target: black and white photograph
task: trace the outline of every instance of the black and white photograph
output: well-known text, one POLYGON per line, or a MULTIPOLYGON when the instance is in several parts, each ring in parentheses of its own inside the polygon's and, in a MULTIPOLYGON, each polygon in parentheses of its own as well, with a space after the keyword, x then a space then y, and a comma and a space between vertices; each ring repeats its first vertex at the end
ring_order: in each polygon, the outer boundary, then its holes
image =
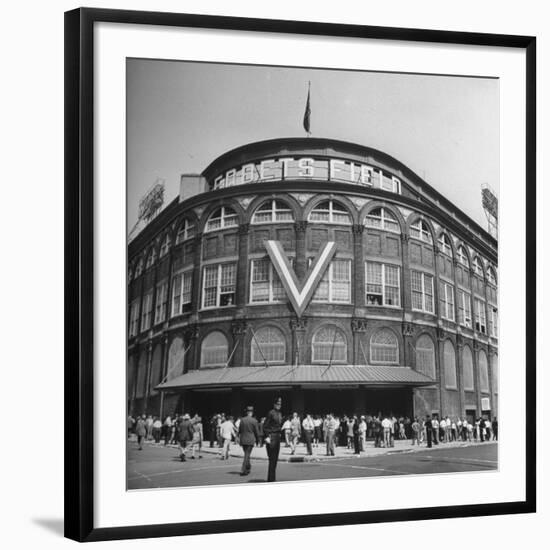
POLYGON ((499 223, 500 158, 499 79, 489 76, 408 73, 131 58, 126 59, 127 364, 127 443, 126 488, 134 490, 383 477, 474 473, 481 479, 499 469, 499 223))

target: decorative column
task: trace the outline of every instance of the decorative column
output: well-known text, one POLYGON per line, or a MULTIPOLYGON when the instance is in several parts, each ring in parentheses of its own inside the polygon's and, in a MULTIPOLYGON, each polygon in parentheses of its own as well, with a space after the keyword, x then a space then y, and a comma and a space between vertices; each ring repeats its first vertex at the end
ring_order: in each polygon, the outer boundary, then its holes
POLYGON ((361 342, 363 336, 366 332, 367 328, 367 320, 363 318, 358 318, 356 317, 351 319, 351 325, 353 336, 353 352, 352 363, 355 365, 368 365, 368 346, 361 342))
POLYGON ((290 325, 292 336, 292 350, 291 365, 297 365, 306 364, 308 355, 306 345, 306 336, 305 338, 307 323, 307 319, 304 317, 296 317, 290 320, 290 325))
MULTIPOLYGON (((191 309, 192 314, 196 319, 196 315, 201 306, 201 259, 202 237, 202 233, 198 233, 194 239, 193 267, 192 278, 191 309)), ((171 311, 171 292, 169 292, 168 311, 171 311)), ((171 283, 172 276, 170 278, 170 285, 169 290, 173 289, 171 283)))
POLYGON ((490 396, 491 412, 491 417, 493 418, 498 415, 495 397, 496 392, 495 391, 493 364, 495 355, 497 355, 497 349, 490 345, 488 347, 488 361, 489 383, 490 396))
POLYGON ((241 224, 238 228, 238 260, 236 276, 236 298, 235 302, 237 307, 237 313, 242 312, 248 301, 247 295, 248 285, 248 268, 249 232, 250 224, 246 223, 247 224, 241 224))
MULTIPOLYGON (((164 382, 166 378, 168 370, 168 360, 169 354, 168 341, 168 333, 165 332, 163 336, 162 343, 162 357, 161 380, 164 382)), ((163 419, 164 415, 164 402, 165 392, 161 390, 160 393, 159 418, 163 419)))
POLYGON ((230 350, 229 353, 233 352, 233 347, 237 345, 229 366, 249 366, 251 361, 247 359, 245 352, 246 336, 249 327, 247 321, 242 319, 232 321, 233 346, 230 350))
POLYGON ((402 281, 401 296, 403 310, 406 318, 407 311, 410 314, 412 307, 411 284, 410 270, 409 253, 409 237, 407 234, 401 233, 402 253, 402 270, 401 277, 402 281))
POLYGON ((413 324, 408 322, 402 322, 403 348, 403 362, 404 366, 413 366, 416 370, 416 361, 415 348, 413 344, 413 340, 415 331, 413 324))
POLYGON ((296 221, 294 225, 296 234, 296 260, 294 270, 299 281, 302 282, 307 271, 307 261, 306 252, 307 248, 306 241, 306 236, 308 221, 296 221))
POLYGON ((153 343, 151 338, 149 338, 147 344, 147 361, 146 366, 145 385, 144 394, 143 405, 142 409, 145 414, 147 413, 147 406, 149 397, 150 381, 152 366, 152 355, 153 343))
POLYGON ((478 340, 474 336, 473 343, 473 347, 474 351, 473 355, 474 369, 475 376, 474 377, 474 381, 476 401, 476 415, 477 417, 481 416, 481 401, 480 380, 479 357, 479 352, 481 348, 478 340))
POLYGON ((439 418, 442 418, 446 411, 443 410, 444 406, 443 392, 443 388, 445 384, 444 354, 444 347, 445 333, 443 329, 438 327, 437 329, 437 344, 438 352, 436 356, 437 362, 437 374, 439 381, 439 418))
POLYGON ((354 264, 352 285, 353 293, 353 303, 355 308, 361 307, 365 307, 365 297, 366 293, 365 280, 365 266, 363 250, 363 241, 364 225, 360 224, 356 224, 352 226, 353 238, 354 264))
POLYGON ((460 414, 462 418, 465 414, 465 400, 463 378, 463 360, 462 362, 463 355, 464 339, 460 333, 456 337, 456 364, 457 386, 458 391, 459 395, 459 404, 460 414))
POLYGON ((185 327, 183 332, 184 340, 184 349, 190 346, 184 357, 184 374, 190 370, 194 370, 199 368, 200 354, 198 347, 199 325, 195 323, 192 323, 185 327))

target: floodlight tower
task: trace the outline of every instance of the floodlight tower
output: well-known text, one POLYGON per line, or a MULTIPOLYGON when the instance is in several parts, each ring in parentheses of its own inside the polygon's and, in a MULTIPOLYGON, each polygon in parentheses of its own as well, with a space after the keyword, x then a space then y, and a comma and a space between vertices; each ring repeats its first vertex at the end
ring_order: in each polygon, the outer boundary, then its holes
POLYGON ((160 211, 164 202, 165 180, 158 177, 153 185, 143 196, 140 200, 138 210, 138 220, 130 232, 128 237, 129 241, 137 234, 138 230, 149 223, 160 211))
POLYGON ((486 183, 481 185, 482 204, 488 223, 488 231, 494 238, 498 239, 498 199, 490 186, 486 183))

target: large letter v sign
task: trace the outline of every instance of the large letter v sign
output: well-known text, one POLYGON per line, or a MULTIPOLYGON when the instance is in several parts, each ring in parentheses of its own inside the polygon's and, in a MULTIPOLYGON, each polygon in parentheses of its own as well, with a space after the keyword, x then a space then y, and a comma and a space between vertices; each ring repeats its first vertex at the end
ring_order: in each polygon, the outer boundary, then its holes
POLYGON ((279 242, 268 240, 265 244, 269 255, 290 300, 298 317, 302 315, 336 251, 336 242, 327 242, 321 251, 315 259, 307 274, 303 284, 300 284, 293 269, 290 264, 279 242))

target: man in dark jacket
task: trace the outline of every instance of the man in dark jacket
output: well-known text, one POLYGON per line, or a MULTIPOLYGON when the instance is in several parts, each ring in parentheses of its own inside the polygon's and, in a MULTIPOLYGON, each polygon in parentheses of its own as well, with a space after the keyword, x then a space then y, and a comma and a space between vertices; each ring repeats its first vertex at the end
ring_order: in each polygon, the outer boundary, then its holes
POLYGON ((178 436, 179 444, 180 458, 182 462, 186 461, 186 450, 190 443, 193 439, 193 428, 188 414, 184 414, 180 423, 179 424, 179 429, 178 436))
POLYGON ((282 422, 282 416, 281 412, 282 402, 280 396, 274 403, 273 409, 268 412, 264 425, 265 442, 269 461, 267 482, 274 482, 276 477, 276 468, 280 449, 282 422))
POLYGON ((251 469, 250 456, 253 448, 259 440, 259 428, 257 420, 253 416, 254 411, 252 406, 248 406, 246 410, 246 415, 240 420, 238 432, 240 445, 243 447, 244 457, 240 474, 241 476, 245 476, 249 474, 251 469))

